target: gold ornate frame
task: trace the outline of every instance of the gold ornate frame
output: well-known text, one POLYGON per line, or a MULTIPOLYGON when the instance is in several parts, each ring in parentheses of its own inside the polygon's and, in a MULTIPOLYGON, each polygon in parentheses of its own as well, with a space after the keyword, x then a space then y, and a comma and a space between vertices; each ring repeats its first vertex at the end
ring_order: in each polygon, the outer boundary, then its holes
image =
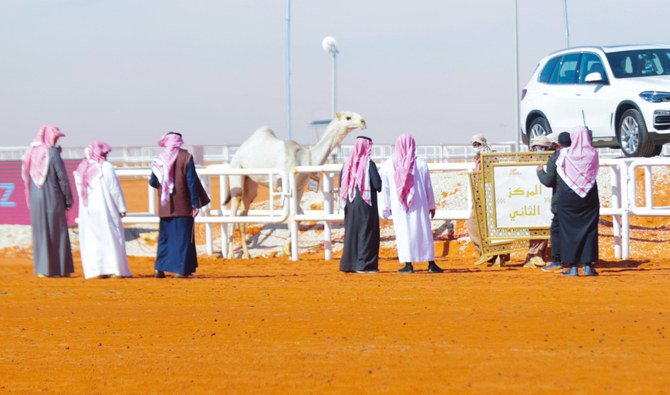
POLYGON ((475 264, 483 263, 494 256, 528 249, 528 239, 547 239, 550 235, 549 227, 524 228, 500 228, 496 227, 494 185, 494 167, 499 164, 524 166, 525 165, 545 165, 553 152, 549 152, 495 153, 485 153, 481 155, 482 171, 469 173, 475 215, 480 237, 481 252, 482 256, 475 264))
POLYGON ((502 255, 517 251, 528 250, 528 244, 527 240, 502 241, 493 241, 488 236, 488 229, 485 224, 486 212, 486 206, 483 179, 483 173, 479 171, 469 173, 469 177, 472 194, 473 208, 479 234, 479 240, 481 252, 481 256, 475 263, 475 266, 485 262, 497 255, 502 255))

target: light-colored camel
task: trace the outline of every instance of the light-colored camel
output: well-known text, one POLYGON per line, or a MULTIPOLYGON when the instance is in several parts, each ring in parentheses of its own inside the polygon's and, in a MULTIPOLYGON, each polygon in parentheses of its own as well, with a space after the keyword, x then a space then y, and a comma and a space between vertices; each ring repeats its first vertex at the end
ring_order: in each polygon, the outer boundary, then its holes
MULTIPOLYGON (((359 128, 366 129, 366 123, 360 115, 352 112, 338 112, 335 117, 328 125, 320 141, 309 149, 303 147, 295 141, 280 140, 269 127, 265 126, 258 129, 241 145, 233 157, 230 164, 230 169, 273 168, 284 169, 289 176, 296 166, 321 165, 325 163, 332 150, 352 131, 359 128)), ((223 201, 225 205, 231 200, 230 212, 232 216, 237 215, 239 208, 241 217, 247 215, 251 204, 257 195, 259 185, 268 185, 267 176, 229 176, 229 189, 223 201)), ((310 174, 301 173, 296 176, 296 198, 300 201, 310 174)), ((244 259, 250 259, 246 241, 246 224, 239 224, 244 259)), ((228 259, 233 257, 232 241, 235 224, 231 224, 229 230, 228 259)))

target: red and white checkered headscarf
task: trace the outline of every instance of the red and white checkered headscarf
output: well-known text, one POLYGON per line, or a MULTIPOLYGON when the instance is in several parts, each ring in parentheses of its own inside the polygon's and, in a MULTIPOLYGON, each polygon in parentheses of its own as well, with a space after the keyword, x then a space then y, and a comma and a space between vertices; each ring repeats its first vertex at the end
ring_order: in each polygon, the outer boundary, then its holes
POLYGON ((556 162, 557 172, 567 185, 583 199, 595 184, 599 166, 599 159, 597 151, 592 146, 587 128, 583 126, 579 126, 571 131, 570 136, 572 142, 570 146, 562 149, 556 162))
POLYGON ((30 204, 30 178, 40 189, 43 185, 47 176, 50 159, 50 149, 55 146, 57 139, 66 135, 57 127, 52 125, 45 124, 41 128, 32 143, 24 153, 22 167, 22 176, 24 183, 26 200, 29 207, 30 204))
POLYGON ((348 200, 352 202, 355 197, 355 189, 358 188, 361 196, 368 205, 372 205, 371 198, 371 192, 369 184, 369 164, 372 147, 372 141, 364 137, 358 137, 355 142, 354 149, 351 155, 344 164, 340 184, 340 193, 343 204, 348 200))
POLYGON ((85 151, 85 157, 80 163, 74 173, 76 186, 81 196, 83 205, 86 206, 88 202, 88 191, 93 180, 101 174, 101 165, 106 160, 105 155, 112 150, 110 146, 104 142, 96 140, 89 143, 85 151))
POLYGON ((169 200, 169 195, 174 191, 174 176, 173 167, 180 149, 184 142, 180 135, 170 132, 162 137, 159 141, 158 145, 165 148, 152 162, 152 171, 156 176, 161 185, 160 204, 163 206, 167 204, 169 200))
POLYGON ((395 149, 392 155, 393 166, 395 170, 394 175, 394 179, 399 200, 406 211, 409 211, 409 205, 414 196, 414 191, 412 187, 414 183, 414 171, 416 159, 415 148, 415 141, 413 137, 408 134, 402 134, 397 139, 395 145, 395 149))

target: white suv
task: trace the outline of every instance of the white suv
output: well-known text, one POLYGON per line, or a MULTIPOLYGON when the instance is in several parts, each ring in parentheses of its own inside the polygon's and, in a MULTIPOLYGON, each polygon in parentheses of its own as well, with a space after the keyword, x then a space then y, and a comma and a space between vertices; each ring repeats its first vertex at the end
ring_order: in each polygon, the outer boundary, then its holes
POLYGON ((654 156, 661 152, 663 143, 670 142, 670 45, 631 45, 608 47, 578 47, 555 52, 542 59, 522 93, 520 106, 522 137, 525 143, 539 135, 572 130, 576 126, 585 124, 591 131, 595 147, 620 147, 626 156, 654 156))

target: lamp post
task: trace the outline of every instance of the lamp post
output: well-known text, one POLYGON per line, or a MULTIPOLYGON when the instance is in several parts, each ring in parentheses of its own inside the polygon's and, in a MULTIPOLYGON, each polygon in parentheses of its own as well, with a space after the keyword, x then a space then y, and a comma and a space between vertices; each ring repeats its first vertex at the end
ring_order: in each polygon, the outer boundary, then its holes
POLYGON ((332 55, 332 116, 334 116, 336 112, 336 97, 337 99, 336 90, 336 57, 339 52, 337 48, 335 38, 328 36, 323 39, 322 43, 322 47, 324 50, 332 55))
POLYGON ((514 32, 515 66, 515 134, 515 151, 520 152, 521 141, 520 130, 520 115, 519 80, 519 62, 518 39, 518 0, 514 0, 514 11, 515 15, 514 19, 515 27, 514 32))
POLYGON ((286 5, 286 63, 286 72, 287 94, 287 118, 288 140, 292 140, 291 125, 291 60, 290 53, 291 55, 290 40, 290 0, 286 0, 286 5))
POLYGON ((567 0, 564 0, 563 3, 564 22, 565 28, 565 42, 566 48, 570 48, 569 39, 569 34, 568 15, 567 0))

